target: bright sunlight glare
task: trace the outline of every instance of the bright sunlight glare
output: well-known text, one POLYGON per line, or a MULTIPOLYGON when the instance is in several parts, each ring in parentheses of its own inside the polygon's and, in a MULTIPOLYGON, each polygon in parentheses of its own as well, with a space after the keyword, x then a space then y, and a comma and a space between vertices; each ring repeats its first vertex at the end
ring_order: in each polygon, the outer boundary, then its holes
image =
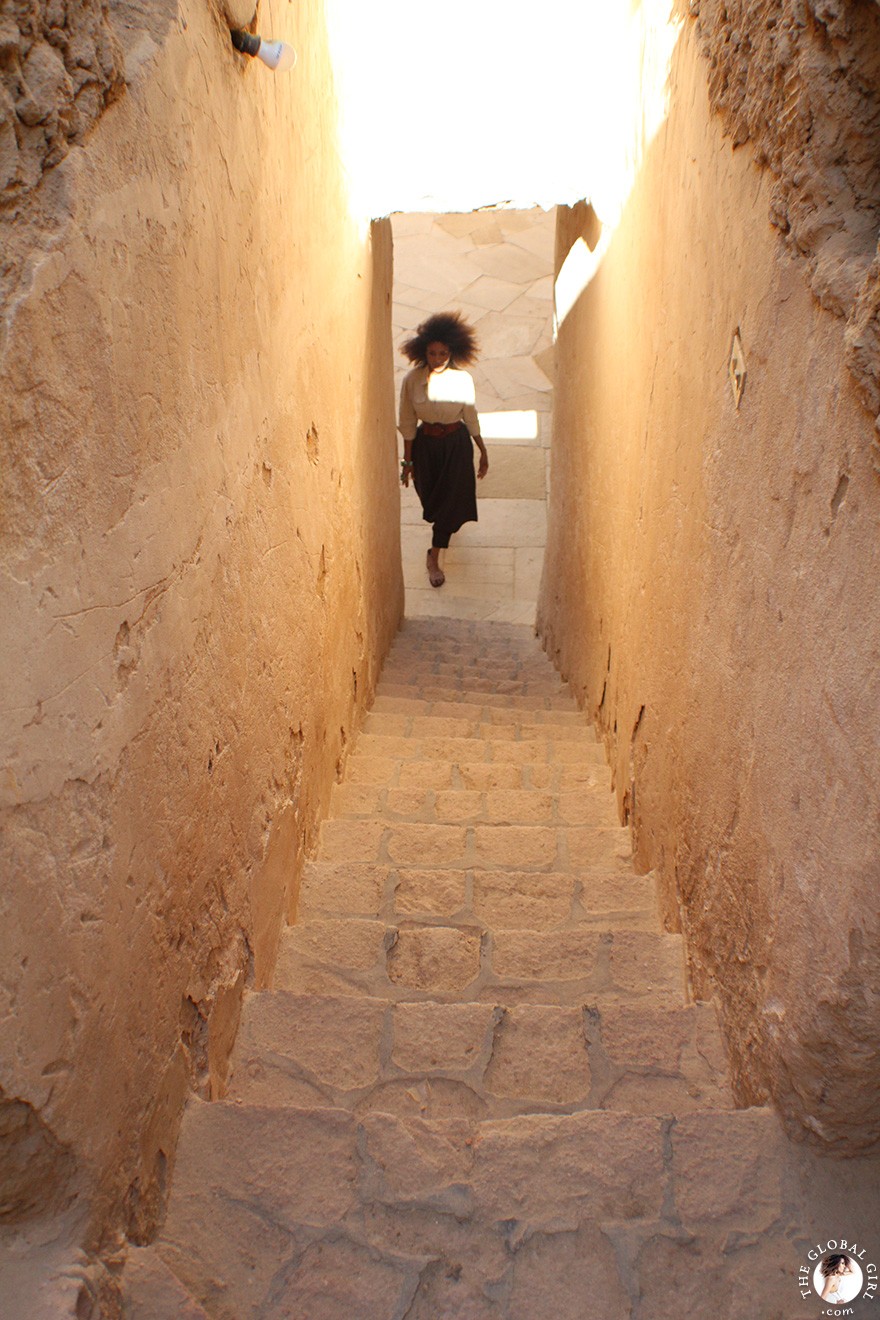
POLYGON ((587 197, 606 226, 614 226, 643 156, 666 115, 668 71, 680 24, 671 15, 671 0, 543 0, 539 5, 518 0, 473 0, 469 6, 414 4, 396 0, 326 0, 332 54, 340 100, 340 130, 353 210, 359 216, 381 216, 396 211, 466 211, 488 205, 547 206, 587 197))
POLYGON ((538 422, 537 413, 533 410, 507 410, 499 411, 480 412, 481 433, 486 439, 493 440, 499 439, 510 440, 528 440, 538 438, 538 422))

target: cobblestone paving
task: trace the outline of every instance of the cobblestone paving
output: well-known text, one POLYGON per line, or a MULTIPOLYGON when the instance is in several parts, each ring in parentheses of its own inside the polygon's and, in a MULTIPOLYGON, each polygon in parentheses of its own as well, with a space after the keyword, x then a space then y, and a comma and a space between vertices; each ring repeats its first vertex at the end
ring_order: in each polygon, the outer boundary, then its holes
POLYGON ((785 1320, 802 1313, 796 1277, 801 1249, 877 1181, 857 1178, 842 1200, 840 1165, 789 1146, 769 1108, 734 1109, 713 1005, 689 1001, 681 939, 659 927, 652 877, 632 872, 628 831, 619 827, 601 749, 527 628, 425 619, 404 625, 300 889, 298 922, 286 934, 273 991, 249 995, 245 1004, 229 1094, 222 1102, 191 1102, 184 1121, 167 1221, 157 1244, 132 1252, 126 1271, 127 1314, 137 1320, 206 1316, 219 1320, 661 1320, 673 1317, 785 1320))

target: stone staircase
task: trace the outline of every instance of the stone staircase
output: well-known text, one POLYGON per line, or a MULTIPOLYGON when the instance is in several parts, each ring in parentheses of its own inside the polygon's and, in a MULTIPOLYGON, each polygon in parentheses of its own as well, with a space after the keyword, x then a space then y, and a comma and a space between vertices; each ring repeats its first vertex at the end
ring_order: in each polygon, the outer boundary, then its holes
POLYGON ((250 995, 245 1004, 229 1093, 220 1103, 192 1102, 185 1117, 167 1219, 158 1243, 132 1252, 125 1272, 126 1314, 137 1320, 206 1316, 219 1320, 660 1320, 666 1317, 788 1317, 801 1307, 787 1230, 785 1145, 770 1110, 734 1110, 713 1006, 689 1001, 681 940, 659 927, 652 878, 632 873, 628 831, 618 825, 601 748, 527 629, 509 626, 426 620, 406 623, 391 655, 301 888, 298 923, 286 933, 273 991, 250 995))

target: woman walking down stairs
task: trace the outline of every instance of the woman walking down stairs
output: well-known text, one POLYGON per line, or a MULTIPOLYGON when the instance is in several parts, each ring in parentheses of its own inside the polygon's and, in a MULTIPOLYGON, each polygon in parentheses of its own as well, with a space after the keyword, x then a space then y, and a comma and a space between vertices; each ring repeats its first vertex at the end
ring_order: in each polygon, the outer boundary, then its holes
POLYGON ((800 1315, 798 1242, 814 1228, 809 1196, 828 1208, 840 1183, 824 1162, 791 1151, 769 1109, 734 1110, 713 1005, 688 1000, 681 938, 659 927, 652 877, 632 873, 628 833, 617 821, 602 751, 527 628, 424 619, 403 626, 323 830, 318 858, 305 867, 297 924, 288 930, 272 991, 251 994, 245 1004, 229 1093, 220 1103, 192 1102, 184 1120, 167 1220, 156 1244, 132 1253, 125 1273, 127 1314, 135 1320, 206 1316, 216 1320, 653 1320, 713 1316, 759 1320, 800 1315))

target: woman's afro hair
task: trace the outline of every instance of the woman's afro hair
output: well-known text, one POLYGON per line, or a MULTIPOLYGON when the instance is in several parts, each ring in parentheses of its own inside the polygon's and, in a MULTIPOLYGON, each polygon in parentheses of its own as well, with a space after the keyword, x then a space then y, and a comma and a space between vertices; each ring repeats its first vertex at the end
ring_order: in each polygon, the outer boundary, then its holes
POLYGON ((433 315, 419 325, 415 335, 403 344, 401 351, 414 365, 427 365, 427 349, 429 344, 436 342, 444 343, 450 349, 451 365, 468 365, 477 357, 478 345, 475 332, 459 312, 447 312, 433 315))

